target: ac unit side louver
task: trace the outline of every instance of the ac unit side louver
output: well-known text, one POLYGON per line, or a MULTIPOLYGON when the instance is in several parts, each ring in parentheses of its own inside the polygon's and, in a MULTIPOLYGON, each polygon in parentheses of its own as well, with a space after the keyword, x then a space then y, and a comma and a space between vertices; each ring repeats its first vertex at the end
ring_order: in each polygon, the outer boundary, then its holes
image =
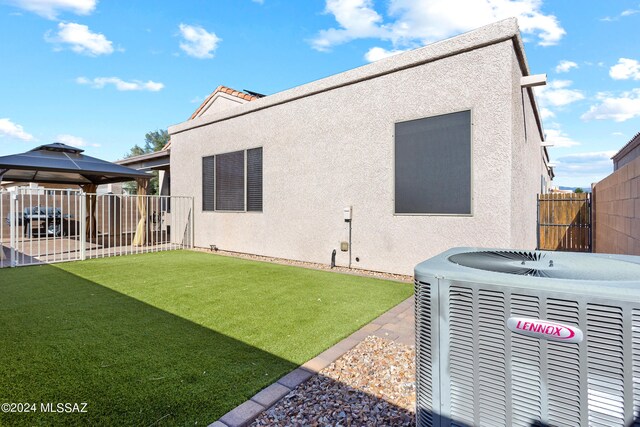
POLYGON ((510 427, 553 426, 640 427, 640 257, 619 255, 455 248, 420 264, 415 269, 417 360, 417 423, 418 427, 467 426, 510 427))

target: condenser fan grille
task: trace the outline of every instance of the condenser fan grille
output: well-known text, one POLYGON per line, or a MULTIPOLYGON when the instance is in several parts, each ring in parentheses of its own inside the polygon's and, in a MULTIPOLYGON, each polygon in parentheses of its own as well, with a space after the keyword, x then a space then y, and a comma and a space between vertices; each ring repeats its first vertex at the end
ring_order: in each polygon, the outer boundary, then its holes
POLYGON ((640 265, 615 259, 573 257, 569 254, 558 252, 553 253, 536 251, 473 251, 453 255, 448 258, 450 262, 466 267, 493 272, 536 277, 581 280, 638 280, 640 276, 640 265))
POLYGON ((483 252, 473 252, 457 254, 449 257, 449 261, 459 265, 488 271, 521 275, 539 277, 553 277, 546 274, 549 266, 553 267, 553 260, 547 258, 547 254, 535 251, 524 252, 510 251, 485 251, 483 252))

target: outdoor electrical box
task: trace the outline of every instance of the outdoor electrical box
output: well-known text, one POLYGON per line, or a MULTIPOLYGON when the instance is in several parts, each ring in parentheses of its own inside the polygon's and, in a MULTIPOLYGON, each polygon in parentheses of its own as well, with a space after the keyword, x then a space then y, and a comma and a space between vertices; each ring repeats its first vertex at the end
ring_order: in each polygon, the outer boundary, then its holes
POLYGON ((349 207, 345 207, 343 211, 344 217, 344 221, 346 222, 350 222, 352 218, 352 208, 350 205, 349 207))
POLYGON ((340 244, 341 251, 343 252, 347 252, 349 249, 349 243, 345 241, 342 241, 340 244))

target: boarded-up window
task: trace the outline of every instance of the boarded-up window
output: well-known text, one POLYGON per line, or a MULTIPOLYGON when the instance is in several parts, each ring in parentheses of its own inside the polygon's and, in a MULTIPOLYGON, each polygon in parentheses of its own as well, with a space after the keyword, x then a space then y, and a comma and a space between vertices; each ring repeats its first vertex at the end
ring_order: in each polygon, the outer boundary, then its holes
POLYGON ((214 156, 202 157, 202 211, 213 211, 215 207, 214 204, 214 163, 214 156))
POLYGON ((247 211, 262 211, 263 193, 262 184, 263 186, 262 171, 262 148, 256 148, 247 150, 247 211))
POLYGON ((216 203, 216 210, 221 211, 244 211, 245 207, 245 171, 244 150, 230 153, 215 155, 215 161, 216 195, 215 199, 216 203))
POLYGON ((395 128, 395 212, 399 214, 471 214, 471 111, 465 111, 404 122, 396 123, 395 128))

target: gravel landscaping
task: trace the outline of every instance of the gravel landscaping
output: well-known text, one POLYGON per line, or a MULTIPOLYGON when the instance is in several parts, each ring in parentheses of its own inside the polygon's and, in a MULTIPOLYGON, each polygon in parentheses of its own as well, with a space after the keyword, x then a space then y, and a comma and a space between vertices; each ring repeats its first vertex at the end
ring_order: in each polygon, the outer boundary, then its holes
POLYGON ((317 426, 324 425, 369 426, 389 425, 400 426, 415 426, 415 347, 402 344, 375 336, 370 336, 311 379, 297 387, 271 408, 260 415, 253 423, 253 427, 272 426, 317 426))
POLYGON ((220 250, 213 251, 209 249, 201 248, 196 248, 191 249, 195 251, 213 253, 220 255, 259 261, 269 262, 286 265, 290 265, 313 269, 333 271, 341 273, 372 277, 388 280, 392 280, 406 282, 413 282, 413 277, 409 275, 396 274, 392 273, 381 272, 337 266, 332 268, 329 264, 314 263, 310 262, 291 260, 280 258, 257 255, 220 250))

